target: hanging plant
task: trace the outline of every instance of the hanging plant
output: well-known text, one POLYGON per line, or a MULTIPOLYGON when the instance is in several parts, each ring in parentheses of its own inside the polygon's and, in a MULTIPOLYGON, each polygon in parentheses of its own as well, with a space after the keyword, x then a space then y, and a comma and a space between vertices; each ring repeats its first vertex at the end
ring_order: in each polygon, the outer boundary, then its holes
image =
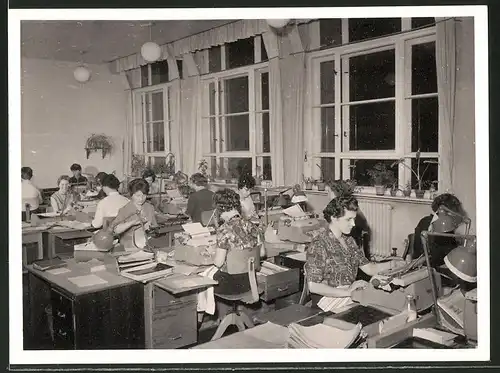
POLYGON ((91 153, 100 150, 102 151, 102 158, 104 159, 106 155, 111 154, 113 149, 113 145, 110 137, 103 134, 91 134, 89 138, 87 139, 85 147, 87 159, 88 159, 91 153))

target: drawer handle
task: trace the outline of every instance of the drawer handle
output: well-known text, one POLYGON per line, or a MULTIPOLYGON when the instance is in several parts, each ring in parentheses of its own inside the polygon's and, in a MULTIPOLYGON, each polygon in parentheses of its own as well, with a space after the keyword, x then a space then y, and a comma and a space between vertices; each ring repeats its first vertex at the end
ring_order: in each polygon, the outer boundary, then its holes
POLYGON ((67 332, 63 332, 60 328, 59 330, 59 334, 64 337, 67 335, 67 332))
POLYGON ((280 293, 281 292, 288 290, 289 286, 288 285, 283 288, 278 287, 277 289, 280 293))
POLYGON ((182 334, 179 335, 174 337, 170 337, 169 339, 173 341, 178 340, 182 338, 182 334))
POLYGON ((57 316, 61 318, 65 318, 67 316, 65 314, 60 312, 61 311, 57 311, 57 316))
POLYGON ((177 304, 183 302, 180 300, 172 300, 171 299, 170 304, 177 304))

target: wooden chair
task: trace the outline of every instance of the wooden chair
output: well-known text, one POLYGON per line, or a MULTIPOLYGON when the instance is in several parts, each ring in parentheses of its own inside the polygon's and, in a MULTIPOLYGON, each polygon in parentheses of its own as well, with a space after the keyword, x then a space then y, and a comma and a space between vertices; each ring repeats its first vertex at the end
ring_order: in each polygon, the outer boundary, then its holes
MULTIPOLYGON (((259 294, 263 293, 263 288, 258 286, 256 278, 256 270, 260 269, 260 262, 259 249, 258 247, 251 252, 240 250, 233 250, 228 252, 228 257, 226 260, 228 268, 228 272, 235 274, 231 267, 230 261, 236 262, 238 257, 247 256, 247 269, 250 285, 250 291, 241 294, 229 295, 215 293, 215 296, 231 303, 232 307, 232 312, 228 314, 223 318, 212 339, 215 340, 222 337, 230 325, 237 325, 239 332, 255 326, 249 316, 239 307, 242 304, 253 304, 259 302, 259 294)), ((235 264, 236 271, 238 266, 239 265, 235 264)), ((237 271, 236 273, 242 273, 241 271, 237 271)))
POLYGON ((306 305, 310 299, 310 293, 309 291, 307 277, 306 270, 304 267, 304 280, 303 287, 300 299, 299 300, 299 304, 302 305, 306 305))

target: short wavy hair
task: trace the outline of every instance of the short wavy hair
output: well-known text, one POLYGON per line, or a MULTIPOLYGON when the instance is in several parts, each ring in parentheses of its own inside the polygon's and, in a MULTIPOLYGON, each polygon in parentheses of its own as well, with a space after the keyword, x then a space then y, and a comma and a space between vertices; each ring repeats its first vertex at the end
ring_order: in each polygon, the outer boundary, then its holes
POLYGON ((146 180, 141 178, 139 178, 132 180, 128 185, 128 189, 130 196, 131 196, 137 192, 142 191, 144 195, 145 194, 149 194, 149 184, 146 180))
POLYGON ((461 202, 456 196, 450 193, 444 193, 434 198, 431 207, 433 212, 437 212, 440 206, 444 206, 452 211, 457 213, 461 215, 466 215, 461 202))
POLYGON ((241 208, 240 197, 238 193, 231 189, 225 188, 214 193, 213 200, 214 207, 221 212, 226 212, 230 211, 234 209, 241 213, 241 208))
POLYGON ((154 171, 148 168, 149 169, 145 169, 142 174, 142 178, 145 179, 149 177, 151 177, 153 182, 155 181, 156 177, 156 175, 154 171))
POLYGON ((29 167, 22 167, 21 170, 21 178, 25 180, 31 180, 31 179, 33 175, 33 170, 29 167))
POLYGON ((251 175, 247 173, 243 173, 239 178, 238 183, 238 189, 242 189, 245 187, 250 190, 254 188, 256 184, 255 178, 251 175))
POLYGON ((190 178, 190 182, 191 182, 197 186, 202 186, 204 187, 208 185, 208 180, 206 176, 200 173, 194 173, 190 178))
POLYGON ((323 211, 324 218, 329 224, 333 218, 339 218, 345 215, 346 211, 350 211, 357 212, 359 208, 357 199, 351 195, 345 195, 347 196, 336 197, 331 200, 323 211))
POLYGON ((71 171, 82 171, 82 168, 80 164, 75 163, 71 165, 70 170, 71 171))
POLYGON ((60 183, 62 180, 68 180, 66 181, 70 182, 70 177, 67 175, 61 175, 59 178, 58 176, 57 183, 58 188, 60 183))
POLYGON ((102 186, 105 178, 108 174, 104 172, 99 172, 95 177, 96 182, 100 185, 102 186))
POLYGON ((104 187, 108 187, 114 190, 118 190, 120 183, 119 179, 114 175, 113 174, 109 174, 104 177, 104 178, 101 185, 104 187))

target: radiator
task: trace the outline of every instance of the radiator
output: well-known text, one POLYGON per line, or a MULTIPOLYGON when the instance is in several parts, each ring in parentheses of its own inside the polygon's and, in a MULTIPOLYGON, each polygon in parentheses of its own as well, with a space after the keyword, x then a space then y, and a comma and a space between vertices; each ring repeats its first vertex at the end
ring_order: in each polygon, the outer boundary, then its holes
POLYGON ((392 254, 391 244, 392 238, 392 214, 393 206, 385 202, 369 200, 359 200, 359 208, 366 219, 368 229, 363 229, 369 233, 369 252, 371 257, 386 257, 392 254))

